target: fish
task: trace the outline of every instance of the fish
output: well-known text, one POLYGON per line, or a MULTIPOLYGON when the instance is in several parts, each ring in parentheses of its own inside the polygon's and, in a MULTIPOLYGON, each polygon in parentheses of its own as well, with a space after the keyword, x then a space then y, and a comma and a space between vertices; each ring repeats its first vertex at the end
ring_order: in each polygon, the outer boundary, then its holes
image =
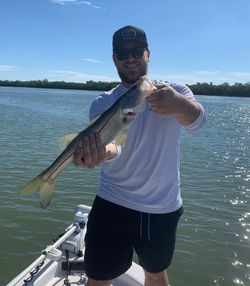
POLYGON ((112 142, 118 146, 122 146, 125 144, 127 131, 132 122, 146 109, 146 97, 150 95, 155 89, 153 84, 146 75, 142 76, 126 91, 105 111, 85 128, 81 132, 68 135, 64 137, 63 141, 65 145, 65 148, 62 152, 54 161, 51 165, 23 187, 20 191, 20 195, 28 195, 37 192, 40 194, 40 206, 45 209, 50 203, 52 199, 55 183, 58 176, 68 165, 72 163, 75 150, 79 148, 84 148, 83 143, 83 137, 87 136, 92 133, 98 133, 100 137, 101 143, 105 146, 112 142))

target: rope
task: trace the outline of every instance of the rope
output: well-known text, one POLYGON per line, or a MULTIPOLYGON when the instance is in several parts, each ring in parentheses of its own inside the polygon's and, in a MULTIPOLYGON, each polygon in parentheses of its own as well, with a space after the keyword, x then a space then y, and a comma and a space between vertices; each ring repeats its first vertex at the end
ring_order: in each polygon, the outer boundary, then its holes
POLYGON ((31 282, 35 274, 37 274, 43 265, 45 260, 45 258, 41 263, 36 266, 34 270, 30 272, 30 277, 22 281, 24 282, 25 286, 27 286, 29 282, 31 282))

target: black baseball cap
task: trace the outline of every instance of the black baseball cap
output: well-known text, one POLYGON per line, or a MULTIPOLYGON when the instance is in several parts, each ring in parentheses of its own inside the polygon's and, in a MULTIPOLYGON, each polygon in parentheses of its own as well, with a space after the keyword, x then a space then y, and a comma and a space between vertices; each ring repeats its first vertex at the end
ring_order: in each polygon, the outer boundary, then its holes
POLYGON ((124 44, 127 42, 137 42, 141 44, 144 48, 148 48, 148 44, 147 39, 145 32, 141 29, 135 26, 129 25, 127 25, 116 31, 113 36, 113 50, 115 50, 119 48, 124 44))

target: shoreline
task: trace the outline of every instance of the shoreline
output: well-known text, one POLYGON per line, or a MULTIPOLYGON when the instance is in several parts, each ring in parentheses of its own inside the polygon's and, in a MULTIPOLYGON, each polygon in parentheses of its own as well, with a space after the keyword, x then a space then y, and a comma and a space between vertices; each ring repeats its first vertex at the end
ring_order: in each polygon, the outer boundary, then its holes
MULTIPOLYGON (((108 91, 120 83, 118 82, 114 82, 88 81, 85 83, 80 83, 59 81, 55 81, 51 82, 45 79, 45 80, 20 81, 18 80, 14 81, 6 80, 0 80, 0 86, 7 87, 17 87, 40 88, 62 89, 83 90, 108 91)), ((195 95, 218 96, 241 97, 250 98, 250 83, 243 84, 241 83, 235 83, 234 85, 230 85, 227 83, 217 85, 205 83, 198 83, 194 84, 186 84, 193 92, 195 95)))

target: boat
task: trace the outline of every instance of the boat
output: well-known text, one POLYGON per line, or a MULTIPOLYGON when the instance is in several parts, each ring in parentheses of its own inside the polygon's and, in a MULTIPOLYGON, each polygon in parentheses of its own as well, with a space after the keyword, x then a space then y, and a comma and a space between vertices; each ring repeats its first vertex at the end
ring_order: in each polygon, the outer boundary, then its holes
MULTIPOLYGON (((84 239, 86 232, 88 216, 91 209, 91 206, 79 205, 75 209, 73 223, 66 228, 64 233, 57 239, 53 245, 48 245, 45 249, 41 251, 41 255, 32 263, 12 280, 6 286, 61 286, 86 285, 87 277, 85 273, 84 256, 84 247, 85 249, 84 239)), ((113 280, 112 286, 140 286, 144 285, 144 273, 142 268, 133 261, 129 270, 119 277, 113 280)))

